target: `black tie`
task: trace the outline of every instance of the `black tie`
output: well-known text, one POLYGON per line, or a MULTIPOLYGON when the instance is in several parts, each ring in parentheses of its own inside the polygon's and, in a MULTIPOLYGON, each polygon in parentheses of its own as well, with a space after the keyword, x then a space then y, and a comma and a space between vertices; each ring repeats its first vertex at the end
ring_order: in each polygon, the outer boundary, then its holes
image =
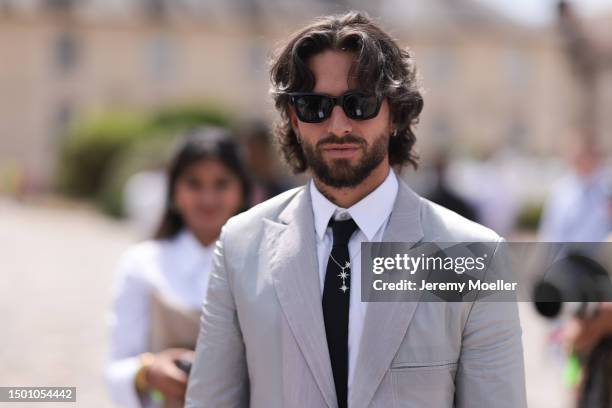
POLYGON ((351 236, 357 228, 356 223, 351 219, 343 221, 336 221, 332 219, 330 223, 333 233, 333 244, 330 256, 328 260, 324 285, 322 305, 327 341, 339 408, 347 408, 348 376, 348 334, 350 287, 350 260, 348 246, 348 242, 351 236))

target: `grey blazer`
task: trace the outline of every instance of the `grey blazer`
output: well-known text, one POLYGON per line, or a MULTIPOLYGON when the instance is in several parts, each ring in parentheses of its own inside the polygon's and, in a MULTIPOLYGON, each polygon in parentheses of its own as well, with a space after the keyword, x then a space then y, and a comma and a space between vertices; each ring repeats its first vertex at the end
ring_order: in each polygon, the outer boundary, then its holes
MULTIPOLYGON (((337 403, 323 320, 312 207, 308 185, 286 192, 230 219, 223 229, 216 248, 208 290, 204 303, 195 361, 189 379, 186 400, 187 408, 218 408, 241 407, 273 408, 292 407, 336 407, 337 403)), ((350 408, 375 407, 419 407, 520 408, 526 406, 521 330, 516 303, 375 302, 368 304, 353 383, 348 396, 350 408)), ((422 198, 400 180, 398 193, 383 241, 400 242, 436 241, 443 242, 472 241, 500 242, 500 238, 492 231, 422 198)))

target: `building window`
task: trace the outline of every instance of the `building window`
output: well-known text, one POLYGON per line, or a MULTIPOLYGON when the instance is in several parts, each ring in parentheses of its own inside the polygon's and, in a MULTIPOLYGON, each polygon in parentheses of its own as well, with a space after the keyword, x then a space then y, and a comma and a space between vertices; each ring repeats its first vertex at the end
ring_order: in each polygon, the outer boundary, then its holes
POLYGON ((158 35, 151 40, 147 46, 145 52, 146 63, 153 78, 156 80, 164 81, 173 79, 176 75, 176 65, 177 53, 175 45, 169 37, 162 35, 158 35))
POLYGON ((52 12, 68 12, 72 11, 75 5, 75 0, 45 0, 43 4, 46 9, 52 12))
POLYGON ((507 131, 507 139, 511 145, 521 148, 526 148, 528 140, 528 127, 524 121, 518 118, 511 121, 508 126, 507 131))
POLYGON ((166 16, 167 12, 167 6, 166 1, 162 0, 144 0, 142 4, 145 14, 146 15, 152 18, 162 18, 166 16))
POLYGON ((51 134, 51 145, 55 147, 61 138, 65 137, 72 122, 75 116, 74 107, 69 101, 63 101, 58 104, 57 109, 53 113, 50 126, 51 134))
POLYGON ((502 71, 511 85, 516 88, 523 88, 528 87, 531 76, 531 65, 529 57, 524 50, 510 49, 504 52, 502 56, 502 71))
POLYGON ((13 4, 8 0, 0 0, 0 14, 7 15, 11 14, 13 10, 13 4))
POLYGON ((80 42, 76 34, 69 32, 62 32, 55 38, 54 51, 54 65, 61 74, 69 74, 75 69, 78 64, 81 52, 80 42))

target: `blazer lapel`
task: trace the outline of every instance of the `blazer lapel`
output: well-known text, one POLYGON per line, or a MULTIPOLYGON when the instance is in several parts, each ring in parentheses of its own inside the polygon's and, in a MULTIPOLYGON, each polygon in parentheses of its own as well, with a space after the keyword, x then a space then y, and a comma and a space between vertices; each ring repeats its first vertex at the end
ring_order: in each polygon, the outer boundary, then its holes
POLYGON ((305 186, 293 199, 278 217, 280 223, 266 219, 266 230, 264 238, 267 243, 267 251, 269 255, 270 271, 281 307, 291 330, 323 396, 329 407, 334 408, 337 404, 331 366, 326 338, 321 301, 321 295, 313 215, 309 187, 305 186))
MULTIPOLYGON (((404 337, 416 309, 418 298, 413 302, 370 302, 367 307, 362 336, 360 343, 353 382, 350 389, 349 404, 351 408, 367 407, 372 399, 391 363, 404 337)), ((383 242, 401 242, 415 244, 423 238, 423 232, 420 219, 421 199, 400 178, 398 192, 386 231, 383 236, 383 242)))

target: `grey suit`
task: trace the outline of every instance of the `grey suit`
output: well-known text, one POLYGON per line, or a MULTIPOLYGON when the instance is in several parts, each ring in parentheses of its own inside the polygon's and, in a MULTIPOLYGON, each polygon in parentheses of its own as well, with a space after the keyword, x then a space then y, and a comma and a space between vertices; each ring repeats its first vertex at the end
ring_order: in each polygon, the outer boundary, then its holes
MULTIPOLYGON (((262 407, 337 407, 336 398, 323 321, 313 216, 309 190, 307 186, 286 192, 228 221, 218 241, 196 349, 197 356, 190 375, 185 407, 262 407)), ((368 304, 354 378, 349 395, 349 407, 497 407, 520 408, 526 406, 521 332, 516 303, 484 303, 385 302, 368 304)), ((400 180, 399 190, 383 241, 406 242, 431 241, 447 242, 468 241, 502 241, 496 234, 420 197, 400 180)))

